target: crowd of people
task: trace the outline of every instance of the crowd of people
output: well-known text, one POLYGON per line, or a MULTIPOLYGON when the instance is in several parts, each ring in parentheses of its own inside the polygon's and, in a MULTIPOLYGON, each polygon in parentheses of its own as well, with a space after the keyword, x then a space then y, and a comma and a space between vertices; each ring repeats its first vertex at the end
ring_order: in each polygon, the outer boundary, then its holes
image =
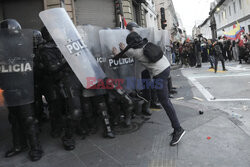
MULTIPOLYGON (((250 59, 250 38, 249 34, 244 34, 241 39, 233 40, 227 39, 224 35, 224 37, 220 36, 218 39, 214 40, 203 38, 201 35, 197 38, 191 41, 189 39, 182 43, 180 42, 171 42, 170 48, 171 48, 172 59, 172 63, 175 64, 175 63, 183 65, 185 67, 195 67, 200 69, 202 62, 210 62, 211 68, 217 69, 218 60, 222 61, 223 63, 228 60, 229 61, 239 61, 240 64, 242 64, 242 61, 248 62, 250 59), (222 57, 218 51, 218 47, 216 52, 215 46, 217 45, 221 46, 220 47, 222 57)), ((223 70, 226 70, 225 66, 223 64, 223 70)))
MULTIPOLYGON (((19 71, 13 75, 12 70, 6 74, 0 73, 1 82, 0 88, 4 90, 5 101, 9 114, 9 122, 11 123, 13 147, 6 152, 5 157, 11 157, 28 150, 31 161, 38 161, 44 154, 41 143, 39 139, 39 135, 43 130, 43 124, 50 119, 50 133, 52 138, 61 138, 64 149, 68 151, 75 149, 75 134, 79 135, 83 139, 90 134, 94 134, 98 131, 99 122, 102 122, 103 132, 103 137, 108 138, 114 138, 115 134, 112 127, 119 126, 126 128, 131 127, 131 120, 134 114, 140 114, 146 116, 151 116, 149 106, 160 108, 159 102, 166 112, 172 124, 174 130, 170 144, 171 146, 175 146, 181 139, 185 132, 181 126, 178 119, 174 108, 169 98, 171 93, 177 93, 172 86, 170 74, 170 64, 165 56, 161 54, 159 58, 156 62, 151 62, 145 56, 142 51, 147 42, 137 34, 136 29, 139 26, 135 23, 129 23, 127 27, 130 32, 127 38, 127 45, 136 44, 128 49, 126 53, 121 56, 133 57, 145 66, 148 71, 144 71, 146 78, 152 77, 156 80, 161 81, 162 86, 156 91, 142 90, 142 94, 127 94, 124 90, 116 89, 110 91, 101 89, 85 89, 80 82, 56 44, 46 27, 41 28, 41 32, 37 30, 33 30, 33 48, 34 58, 31 59, 34 66, 28 66, 27 71, 19 71), (28 96, 33 97, 33 92, 27 92, 26 86, 34 87, 34 101, 29 100, 17 103, 21 99, 25 100, 28 96), (136 104, 134 99, 139 99, 144 101, 140 110, 141 111, 137 111, 136 104), (34 81, 34 85, 25 85, 25 83, 33 83, 33 81, 27 78, 28 74, 34 76, 34 81), (24 83, 20 86, 18 79, 24 83), (18 78, 9 78, 14 75, 18 78), (151 96, 148 98, 143 95, 143 91, 146 96, 151 96), (8 93, 14 89, 14 93, 8 93), (8 83, 13 82, 13 84, 8 83), (46 111, 47 107, 48 113, 46 111)), ((29 38, 23 34, 21 26, 16 20, 9 19, 0 22, 1 35, 8 38, 10 43, 6 42, 7 48, 23 47, 29 45, 20 45, 20 41, 29 38)), ((12 52, 8 53, 0 51, 0 55, 3 54, 0 60, 9 63, 14 58, 18 60, 26 61, 27 59, 16 53, 11 56, 12 52), (6 59, 2 59, 5 55, 6 59)), ((119 59, 118 50, 114 48, 113 54, 116 55, 114 59, 119 59)), ((126 44, 120 43, 120 49, 125 50, 126 44)), ((23 54, 28 53, 29 48, 26 48, 23 54)), ((20 65, 13 65, 14 69, 20 65)))

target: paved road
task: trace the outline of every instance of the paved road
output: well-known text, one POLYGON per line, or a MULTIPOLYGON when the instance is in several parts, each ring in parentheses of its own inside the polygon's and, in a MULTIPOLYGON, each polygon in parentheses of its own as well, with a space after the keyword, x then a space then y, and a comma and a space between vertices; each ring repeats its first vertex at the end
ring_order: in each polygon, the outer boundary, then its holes
MULTIPOLYGON (((188 80, 192 89, 193 97, 199 97, 205 101, 201 101, 186 99, 191 103, 193 102, 202 104, 208 106, 214 107, 224 111, 231 115, 235 118, 240 120, 239 125, 244 131, 250 135, 250 73, 250 65, 248 64, 239 65, 238 63, 226 63, 228 71, 224 72, 220 71, 216 74, 208 69, 209 65, 208 64, 204 64, 202 69, 189 68, 180 70, 183 76, 185 76, 188 80)), ((178 74, 173 77, 177 78, 178 74)), ((181 96, 180 93, 177 97, 181 96)), ((191 98, 190 96, 186 98, 191 98)))
MULTIPOLYGON (((139 129, 132 133, 121 135, 117 135, 116 139, 103 139, 101 136, 101 130, 98 134, 87 137, 84 141, 77 138, 77 148, 73 151, 67 152, 63 150, 59 139, 50 139, 48 125, 44 126, 41 138, 45 155, 39 162, 30 162, 27 157, 27 152, 10 159, 0 157, 0 167, 101 167, 206 167, 246 167, 250 166, 250 136, 247 129, 250 121, 248 116, 250 108, 248 98, 250 98, 249 89, 249 65, 238 66, 233 63, 228 66, 229 72, 215 74, 206 70, 209 68, 204 63, 203 68, 199 69, 192 68, 175 70, 172 73, 174 85, 178 87, 178 93, 172 101, 176 109, 182 125, 188 131, 179 145, 175 147, 169 147, 170 136, 169 135, 172 131, 169 120, 163 110, 154 111, 151 119, 142 124, 139 118, 133 120, 135 126, 139 129), (232 116, 231 112, 241 114, 243 118, 232 116), (199 110, 205 111, 203 115, 199 115, 199 110), (177 99, 184 96, 184 100, 177 99), (210 96, 216 97, 210 100, 210 96), (236 70, 232 71, 233 67, 236 70), (204 93, 205 89, 208 92, 204 93), (239 88, 236 86, 240 84, 239 88), (224 99, 223 101, 217 99, 224 99)), ((1 156, 11 143, 9 128, 7 121, 7 113, 1 110, 0 115, 0 154, 1 156)))

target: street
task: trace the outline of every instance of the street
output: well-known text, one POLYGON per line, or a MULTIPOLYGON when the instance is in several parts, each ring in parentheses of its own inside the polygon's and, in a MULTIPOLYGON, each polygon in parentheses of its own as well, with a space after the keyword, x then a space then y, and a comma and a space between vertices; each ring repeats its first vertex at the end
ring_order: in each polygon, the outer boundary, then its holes
POLYGON ((76 149, 68 152, 63 149, 60 139, 51 139, 49 132, 49 124, 44 125, 42 129, 41 142, 45 153, 41 160, 37 162, 30 162, 26 152, 9 159, 3 157, 4 153, 11 145, 10 127, 8 123, 6 111, 1 110, 0 115, 0 167, 69 167, 119 167, 121 166, 128 167, 202 167, 206 166, 213 167, 247 167, 250 163, 250 109, 250 68, 249 64, 238 65, 237 63, 226 63, 226 67, 229 71, 215 73, 208 70, 209 64, 203 64, 202 68, 183 68, 171 71, 174 84, 177 88, 178 92, 172 100, 183 127, 187 132, 180 143, 175 147, 169 147, 172 132, 170 122, 165 113, 161 110, 153 110, 153 114, 149 120, 142 122, 140 118, 135 118, 133 121, 134 131, 117 134, 115 139, 103 139, 100 130, 98 134, 89 136, 84 140, 77 138, 77 142, 76 149))

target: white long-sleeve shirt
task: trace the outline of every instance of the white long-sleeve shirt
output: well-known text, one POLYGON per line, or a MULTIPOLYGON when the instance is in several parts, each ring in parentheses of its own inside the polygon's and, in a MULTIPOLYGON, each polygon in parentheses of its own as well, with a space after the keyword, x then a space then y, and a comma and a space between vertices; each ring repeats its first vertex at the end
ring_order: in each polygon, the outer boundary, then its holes
POLYGON ((166 57, 163 54, 163 57, 161 59, 154 63, 151 63, 143 53, 143 48, 135 49, 131 48, 126 52, 126 56, 131 57, 133 57, 139 61, 145 68, 149 70, 150 74, 153 76, 155 76, 159 74, 164 71, 164 70, 170 66, 170 64, 166 57))

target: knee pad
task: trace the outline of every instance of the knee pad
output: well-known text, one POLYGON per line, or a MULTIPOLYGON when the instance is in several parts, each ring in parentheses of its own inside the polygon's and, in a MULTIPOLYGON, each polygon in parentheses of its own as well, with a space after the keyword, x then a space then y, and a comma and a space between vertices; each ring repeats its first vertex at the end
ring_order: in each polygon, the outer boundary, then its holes
POLYGON ((28 126, 35 124, 39 123, 38 122, 37 119, 33 116, 27 116, 24 121, 25 125, 28 126))
POLYGON ((71 114, 71 119, 77 121, 81 119, 82 114, 82 110, 80 109, 74 109, 71 114))
POLYGON ((107 106, 105 102, 100 102, 102 103, 98 103, 97 106, 97 110, 100 111, 107 110, 107 106))
POLYGON ((90 118, 93 114, 92 108, 92 104, 89 102, 85 102, 84 100, 84 103, 82 105, 83 110, 83 114, 84 114, 86 118, 90 118))

